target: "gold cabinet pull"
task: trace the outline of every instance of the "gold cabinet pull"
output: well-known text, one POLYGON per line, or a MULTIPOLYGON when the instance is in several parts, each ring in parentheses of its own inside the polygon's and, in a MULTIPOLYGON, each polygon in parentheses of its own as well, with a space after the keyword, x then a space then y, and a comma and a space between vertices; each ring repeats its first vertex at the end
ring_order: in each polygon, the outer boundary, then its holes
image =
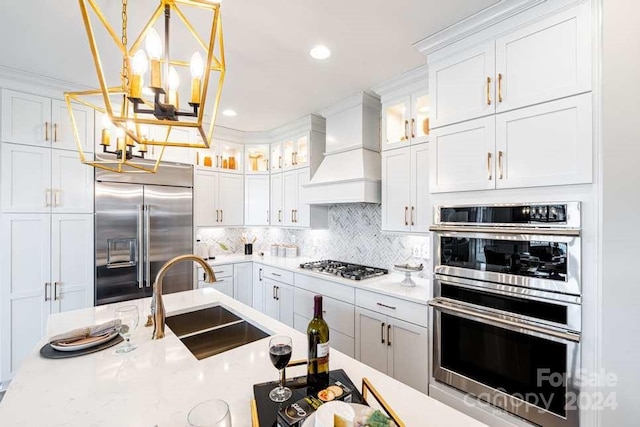
POLYGON ((291 221, 293 224, 294 220, 294 210, 291 210, 291 221))
POLYGON ((56 189, 52 189, 51 191, 53 194, 53 207, 57 207, 59 204, 59 200, 58 195, 59 197, 60 190, 56 189))
POLYGON ((58 141, 58 136, 57 138, 58 132, 58 127, 57 123, 54 123, 53 125, 54 133, 54 137, 53 141, 56 142, 58 141))
POLYGON ((411 224, 412 226, 416 225, 414 223, 414 215, 415 209, 413 205, 411 208, 411 224))
POLYGON ((281 224, 282 220, 282 210, 278 210, 278 222, 280 222, 281 224))
POLYGON ((219 211, 220 210, 216 209, 216 222, 219 222, 219 211))
POLYGON ((503 179, 503 151, 498 151, 498 179, 503 179))
POLYGON ((294 210, 295 214, 295 221, 293 221, 297 223, 298 222, 298 218, 297 213, 298 215, 298 210, 296 210, 298 209, 294 210))
POLYGON ((217 155, 216 156, 216 168, 219 168, 220 167, 219 162, 219 157, 221 156, 217 155))
POLYGON ((45 282, 44 285, 44 301, 50 301, 49 292, 51 284, 50 282, 45 282))
POLYGON ((411 120, 411 137, 414 138, 415 138, 415 120, 413 117, 411 120))
POLYGON ((44 193, 45 197, 45 207, 49 207, 50 205, 50 198, 49 200, 50 194, 50 189, 45 189, 44 193))
POLYGON ((500 104, 503 100, 502 95, 502 88, 501 90, 502 84, 502 80, 503 76, 500 72, 498 75, 498 102, 500 102, 500 104))
POLYGON ((409 225, 407 217, 408 211, 408 206, 405 206, 405 212, 404 216, 405 222, 405 226, 408 226, 409 225))
POLYGON ((488 152, 487 155, 487 164, 488 180, 492 180, 491 163, 492 156, 491 152, 488 152))
POLYGON ((487 77, 486 82, 486 91, 487 105, 491 105, 490 86, 491 88, 491 78, 489 77, 487 77))
POLYGON ((383 344, 385 343, 384 332, 385 324, 383 321, 381 324, 381 343, 383 344))
POLYGON ((45 141, 49 141, 49 123, 47 122, 45 122, 45 141))
POLYGON ((295 165, 295 161, 294 154, 296 153, 292 152, 291 155, 291 164, 292 166, 295 165))
POLYGON ((269 170, 269 159, 267 159, 266 162, 266 168, 268 172, 269 170))
POLYGON ((408 140, 409 138, 408 133, 408 129, 409 121, 407 120, 405 120, 405 131, 404 140, 408 140))
POLYGON ((282 156, 279 156, 278 159, 278 169, 282 169, 282 156))
POLYGON ((220 222, 222 223, 224 221, 223 218, 223 211, 224 210, 220 209, 220 222))

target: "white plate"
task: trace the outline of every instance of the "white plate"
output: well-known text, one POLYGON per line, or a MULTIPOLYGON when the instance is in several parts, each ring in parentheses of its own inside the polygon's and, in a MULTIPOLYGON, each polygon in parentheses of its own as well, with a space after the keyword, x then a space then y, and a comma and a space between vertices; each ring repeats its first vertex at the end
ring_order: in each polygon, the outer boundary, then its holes
POLYGON ((115 331, 110 334, 99 340, 93 341, 88 343, 76 345, 62 345, 50 344, 52 348, 58 351, 70 352, 71 351, 77 351, 97 346, 111 340, 117 336, 119 332, 115 331))
MULTIPOLYGON (((348 403, 353 407, 356 417, 360 416, 363 410, 366 410, 371 411, 371 407, 362 404, 352 403, 348 403)), ((316 413, 314 412, 306 419, 302 425, 302 427, 315 427, 315 419, 316 413)))

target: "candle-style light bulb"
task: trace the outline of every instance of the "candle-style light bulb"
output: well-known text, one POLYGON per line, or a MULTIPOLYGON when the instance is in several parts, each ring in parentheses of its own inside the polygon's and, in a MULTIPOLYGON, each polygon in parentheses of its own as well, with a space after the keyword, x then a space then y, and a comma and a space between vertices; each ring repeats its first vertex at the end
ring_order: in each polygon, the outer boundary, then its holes
POLYGON ((147 71, 148 66, 148 62, 146 53, 142 50, 138 50, 134 56, 132 60, 132 75, 130 81, 130 94, 131 98, 141 98, 142 86, 142 78, 143 74, 147 71))
POLYGON ((158 33, 153 27, 148 32, 145 41, 145 47, 151 63, 151 82, 150 86, 158 89, 162 87, 162 82, 160 67, 160 60, 163 50, 162 43, 158 33))
POLYGON ((201 54, 197 50, 191 57, 190 65, 190 69, 192 77, 191 92, 191 104, 200 104, 200 93, 201 89, 200 86, 202 77, 204 73, 204 62, 201 54))
POLYGON ((104 114, 102 117, 101 145, 107 148, 110 144, 110 132, 111 122, 108 115, 104 114))
POLYGON ((168 103, 174 106, 177 110, 179 107, 178 91, 179 83, 179 77, 176 70, 173 66, 169 68, 168 84, 168 88, 169 92, 168 97, 168 103))

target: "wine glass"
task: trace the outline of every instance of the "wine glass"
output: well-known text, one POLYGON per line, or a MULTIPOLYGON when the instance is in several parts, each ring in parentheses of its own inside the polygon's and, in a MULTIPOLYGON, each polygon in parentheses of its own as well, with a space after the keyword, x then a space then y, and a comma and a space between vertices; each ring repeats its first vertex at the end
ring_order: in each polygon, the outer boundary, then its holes
POLYGON ((127 353, 138 348, 130 342, 131 335, 138 325, 139 319, 139 315, 137 306, 131 305, 116 308, 116 316, 122 322, 118 328, 118 331, 125 340, 125 344, 117 348, 116 353, 127 353))
POLYGON ((280 382, 279 386, 273 389, 269 394, 270 399, 275 402, 283 402, 289 399, 292 395, 291 389, 284 387, 285 381, 284 369, 290 361, 292 352, 292 341, 290 337, 284 336, 275 336, 271 338, 269 345, 269 353, 272 364, 279 370, 280 378, 280 382))
POLYGON ((200 403, 191 409, 187 417, 187 423, 189 427, 230 427, 232 426, 230 413, 228 404, 224 400, 215 399, 200 403))

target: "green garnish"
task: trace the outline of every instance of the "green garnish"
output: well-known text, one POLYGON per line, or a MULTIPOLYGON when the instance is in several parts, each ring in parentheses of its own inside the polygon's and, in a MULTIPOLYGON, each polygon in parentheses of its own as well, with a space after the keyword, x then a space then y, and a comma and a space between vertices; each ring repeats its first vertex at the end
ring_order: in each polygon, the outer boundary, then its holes
POLYGON ((369 417, 367 420, 366 425, 370 427, 390 427, 390 421, 380 410, 375 410, 369 417))

